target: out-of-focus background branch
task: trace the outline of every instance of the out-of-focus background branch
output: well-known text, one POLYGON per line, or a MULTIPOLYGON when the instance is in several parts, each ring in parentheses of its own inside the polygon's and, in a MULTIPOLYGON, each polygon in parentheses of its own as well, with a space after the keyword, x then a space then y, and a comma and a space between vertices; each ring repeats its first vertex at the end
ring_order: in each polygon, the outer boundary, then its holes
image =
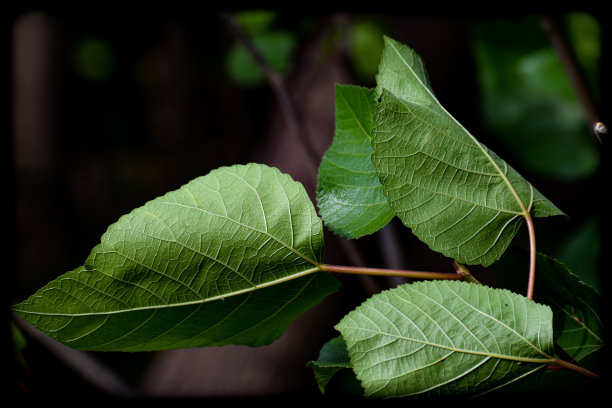
MULTIPOLYGON (((61 274, 80 265, 106 229, 124 213, 219 166, 258 161, 276 167, 304 184, 314 202, 318 161, 332 142, 334 130, 334 84, 339 83, 373 87, 384 33, 412 47, 423 56, 435 93, 446 108, 484 143, 505 158, 572 218, 571 222, 543 221, 538 227, 538 244, 543 252, 558 256, 591 284, 601 285, 598 272, 601 216, 598 207, 587 207, 581 199, 595 192, 603 166, 600 149, 591 136, 589 120, 536 14, 451 16, 369 13, 334 13, 314 15, 270 11, 228 12, 235 29, 216 13, 68 13, 42 9, 22 9, 10 18, 10 165, 14 243, 7 309, 61 274), (235 35, 245 35, 274 71, 273 80, 263 74, 235 35)), ((319 393, 306 362, 315 359, 322 344, 337 334, 332 325, 373 292, 399 283, 385 279, 342 277, 342 290, 296 320, 277 342, 262 348, 234 346, 149 353, 85 353, 61 346, 20 323, 10 336, 11 384, 18 395, 53 395, 66 390, 100 395, 220 397, 285 395, 294 393, 315 396, 319 393)), ((395 219, 383 231, 350 243, 326 231, 325 262, 449 271, 449 260, 431 252, 395 219)), ((608 35, 596 12, 563 13, 558 20, 584 75, 593 103, 605 124, 606 94, 601 93, 608 35)), ((350 378, 330 386, 329 394, 354 389, 350 378)), ((470 269, 493 285, 496 280, 487 269, 470 269)), ((524 245, 522 236, 515 245, 524 245)))

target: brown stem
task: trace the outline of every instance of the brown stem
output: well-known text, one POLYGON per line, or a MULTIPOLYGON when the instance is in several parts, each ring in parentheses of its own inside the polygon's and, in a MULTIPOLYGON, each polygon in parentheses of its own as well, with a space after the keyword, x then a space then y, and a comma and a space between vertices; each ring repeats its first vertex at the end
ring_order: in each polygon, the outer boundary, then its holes
POLYGON ((533 300, 534 287, 536 266, 536 253, 535 232, 533 220, 528 212, 525 218, 528 228, 529 238, 530 256, 529 275, 528 282, 527 297, 529 300, 533 300))
POLYGON ((552 364, 571 370, 591 379, 600 379, 599 375, 596 374, 584 368, 577 365, 564 360, 554 359, 552 364))
POLYGON ((554 343, 554 347, 556 354, 564 360, 573 364, 577 364, 577 362, 555 341, 554 343))
POLYGON ((453 265, 455 268, 457 274, 461 276, 464 281, 474 283, 479 285, 483 284, 477 280, 464 265, 460 264, 455 261, 453 261, 453 265))
POLYGON ((338 273, 362 275, 391 276, 395 276, 413 279, 449 280, 463 280, 463 275, 455 273, 431 272, 423 271, 401 270, 377 268, 359 267, 341 266, 324 264, 320 266, 320 270, 329 272, 338 273))

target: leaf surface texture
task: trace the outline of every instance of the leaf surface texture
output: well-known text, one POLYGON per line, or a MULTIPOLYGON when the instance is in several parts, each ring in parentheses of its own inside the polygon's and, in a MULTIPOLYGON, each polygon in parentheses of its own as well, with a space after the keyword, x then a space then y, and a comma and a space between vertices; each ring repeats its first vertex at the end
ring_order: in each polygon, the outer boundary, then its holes
POLYGON ((536 217, 558 215, 563 213, 505 162, 478 141, 444 109, 433 94, 423 62, 413 50, 389 38, 385 38, 386 45, 377 79, 380 99, 372 132, 372 161, 388 201, 393 211, 414 234, 433 249, 461 263, 489 265, 499 259, 517 232, 525 216, 530 214, 536 217))
POLYGON ((538 304, 506 290, 494 289, 475 284, 453 281, 427 281, 403 285, 373 296, 343 318, 337 327, 346 343, 354 371, 361 382, 367 396, 381 398, 415 395, 478 395, 508 386, 534 373, 542 371, 551 360, 553 343, 552 313, 549 307, 538 304))
POLYGON ((261 345, 269 343, 279 336, 294 317, 311 307, 337 288, 337 282, 329 275, 318 273, 312 275, 321 259, 323 241, 321 221, 302 186, 276 169, 256 164, 219 168, 126 214, 108 229, 82 266, 57 278, 22 303, 14 307, 14 312, 44 332, 74 348, 97 350, 149 350, 231 344, 261 345))

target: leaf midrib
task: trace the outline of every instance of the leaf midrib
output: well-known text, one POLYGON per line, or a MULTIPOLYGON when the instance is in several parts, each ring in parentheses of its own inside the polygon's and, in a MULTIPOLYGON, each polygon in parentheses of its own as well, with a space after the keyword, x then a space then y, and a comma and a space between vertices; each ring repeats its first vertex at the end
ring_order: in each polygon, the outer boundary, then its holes
MULTIPOLYGON (((418 189, 426 191, 434 195, 445 196, 451 199, 465 202, 474 206, 475 207, 479 207, 491 210, 495 212, 500 213, 511 214, 515 216, 525 214, 522 212, 518 212, 492 207, 479 203, 478 203, 462 198, 438 191, 425 188, 425 187, 414 184, 407 181, 403 184, 392 189, 387 189, 387 191, 396 190, 400 189, 407 185, 413 186, 418 189)), ((397 201, 401 198, 405 197, 405 195, 399 198, 396 198, 392 201, 397 201)))
POLYGON ((321 271, 320 265, 304 271, 258 285, 255 287, 250 287, 239 291, 229 292, 224 294, 203 299, 199 299, 191 301, 160 305, 143 306, 126 309, 86 313, 53 313, 39 312, 15 308, 14 310, 21 313, 34 315, 47 316, 64 316, 69 317, 92 316, 116 314, 144 310, 159 309, 195 305, 223 299, 229 297, 251 292, 275 285, 317 272, 321 271))
POLYGON ((544 364, 549 364, 555 361, 553 358, 541 358, 513 356, 509 355, 481 351, 456 348, 426 341, 393 334, 366 328, 359 328, 358 330, 362 331, 394 338, 400 340, 416 343, 453 352, 468 354, 477 355, 489 358, 495 358, 503 360, 507 360, 520 362, 544 364))
MULTIPOLYGON (((313 277, 306 282, 301 288, 276 311, 272 314, 250 326, 230 336, 216 341, 221 343, 232 337, 238 336, 248 330, 258 327, 276 316, 296 299, 297 299, 312 282, 313 277)), ((205 333, 220 325, 227 320, 244 306, 250 297, 247 297, 230 312, 219 321, 212 326, 208 327, 187 339, 182 341, 188 341, 205 333)), ((163 332, 146 341, 143 345, 152 343, 178 327, 197 313, 204 302, 201 302, 198 307, 174 325, 163 332)), ((137 330, 154 316, 159 309, 155 309, 153 313, 139 325, 123 335, 105 343, 97 344, 93 347, 105 346, 113 343, 129 335, 137 330)), ((75 341, 90 334, 101 326, 100 324, 96 329, 77 338, 68 340, 67 342, 75 341)))
POLYGON ((346 100, 346 99, 342 93, 340 91, 339 96, 340 96, 342 100, 344 105, 348 110, 353 118, 353 119, 357 124, 359 128, 368 140, 371 140, 371 136, 368 131, 364 128, 362 123, 359 119, 355 112, 346 100))
MULTIPOLYGON (((602 338, 597 334, 581 320, 577 320, 574 316, 573 313, 561 304, 557 302, 550 302, 554 305, 558 307, 560 311, 570 319, 572 323, 578 324, 578 328, 575 330, 583 330, 587 332, 591 336, 597 340, 600 344, 604 343, 602 338)), ((596 314, 595 317, 599 320, 598 316, 596 314)), ((585 303, 586 306, 590 308, 590 306, 585 303)), ((566 329, 564 332, 568 332, 566 329)))

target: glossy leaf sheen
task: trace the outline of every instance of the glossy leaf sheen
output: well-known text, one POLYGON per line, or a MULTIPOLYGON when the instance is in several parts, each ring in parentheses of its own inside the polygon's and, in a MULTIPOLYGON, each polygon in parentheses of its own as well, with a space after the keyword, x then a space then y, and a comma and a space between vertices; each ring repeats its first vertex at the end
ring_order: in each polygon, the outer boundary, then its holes
POLYGON ((361 381, 367 396, 381 398, 420 394, 443 395, 477 395, 507 386, 545 368, 551 360, 553 343, 552 313, 549 307, 538 304, 512 292, 459 281, 424 281, 400 286, 373 296, 343 318, 336 327, 346 342, 354 371, 361 381))
POLYGON ((302 186, 277 170, 263 165, 251 164, 220 168, 152 201, 122 217, 110 227, 82 266, 57 278, 24 302, 14 307, 14 312, 50 336, 76 349, 137 351, 230 344, 260 345, 269 343, 279 336, 294 318, 337 288, 337 281, 325 273, 312 273, 320 261, 323 242, 322 225, 308 196, 302 186))
POLYGON ((332 144, 324 155, 319 168, 317 194, 317 202, 324 224, 336 234, 349 238, 357 238, 375 232, 386 225, 394 216, 389 206, 371 161, 372 148, 370 131, 373 125, 373 118, 376 108, 376 94, 374 90, 354 86, 336 85, 336 96, 335 136, 332 144))
POLYGON ((433 249, 461 263, 489 265, 499 259, 517 232, 527 212, 536 217, 558 215, 563 213, 501 159, 479 142, 442 107, 433 94, 422 60, 413 50, 386 37, 386 45, 377 79, 380 101, 372 131, 373 163, 384 192, 393 211, 414 234, 433 249))

